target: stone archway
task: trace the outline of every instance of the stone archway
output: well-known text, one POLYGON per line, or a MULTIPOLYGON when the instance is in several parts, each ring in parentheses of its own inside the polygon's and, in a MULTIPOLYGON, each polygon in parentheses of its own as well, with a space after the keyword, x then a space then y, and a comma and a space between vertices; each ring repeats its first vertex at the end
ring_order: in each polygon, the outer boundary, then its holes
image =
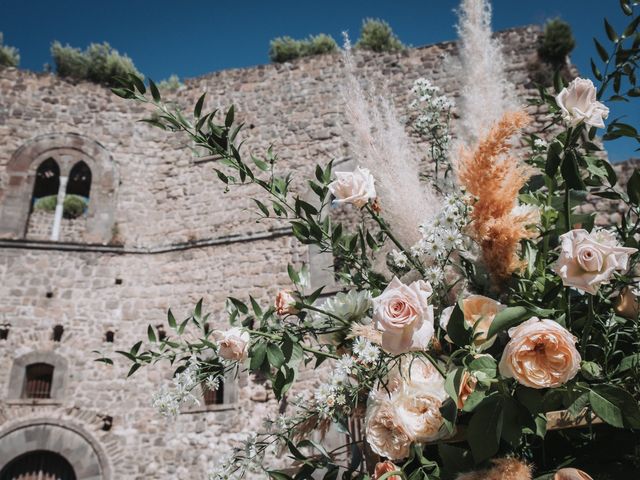
POLYGON ((82 135, 74 133, 55 133, 38 136, 30 140, 16 151, 5 168, 8 175, 7 187, 0 205, 0 238, 24 238, 30 210, 31 197, 38 167, 41 163, 49 158, 54 158, 60 168, 60 175, 68 176, 73 166, 82 160, 89 168, 93 176, 92 195, 87 216, 87 223, 84 239, 89 243, 108 243, 112 236, 112 229, 114 222, 117 178, 116 167, 109 152, 98 142, 82 135))
POLYGON ((111 469, 107 458, 102 449, 88 433, 79 427, 57 420, 48 420, 44 419, 26 421, 12 427, 5 432, 0 432, 0 469, 15 459, 30 452, 39 451, 45 451, 52 452, 64 458, 72 467, 77 480, 111 480, 111 469))

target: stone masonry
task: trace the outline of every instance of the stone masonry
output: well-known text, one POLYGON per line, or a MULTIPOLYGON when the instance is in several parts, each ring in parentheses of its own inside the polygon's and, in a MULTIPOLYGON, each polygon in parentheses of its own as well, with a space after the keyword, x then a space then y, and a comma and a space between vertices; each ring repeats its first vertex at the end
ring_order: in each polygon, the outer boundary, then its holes
MULTIPOLYGON (((228 387, 235 392, 220 405, 185 410, 173 423, 161 418, 150 405, 150 395, 171 378, 171 370, 142 369, 130 380, 125 379, 129 365, 119 360, 114 367, 94 362, 96 350, 110 355, 146 337, 147 324, 163 324, 169 306, 180 319, 202 298, 215 328, 225 328, 225 297, 247 298, 250 294, 267 304, 280 288, 288 286, 286 263, 311 262, 318 276, 322 274, 313 255, 280 225, 256 221, 250 198, 261 194, 252 187, 233 188, 226 194, 209 162, 197 162, 186 140, 136 121, 150 113, 139 105, 117 98, 107 88, 84 82, 73 84, 54 76, 4 68, 0 78, 0 469, 18 455, 41 448, 57 451, 72 464, 79 479, 201 479, 232 444, 260 426, 261 418, 277 406, 258 382, 241 376, 228 387), (82 219, 63 221, 61 242, 48 241, 52 214, 29 214, 36 169, 46 158, 56 158, 63 174, 80 158, 91 167, 93 180, 88 213, 82 219), (48 399, 21 399, 24 369, 31 359, 54 365, 55 394, 48 399), (52 334, 56 324, 64 329, 58 341, 52 334)), ((299 180, 309 176, 316 164, 350 159, 350 149, 343 133, 344 113, 338 93, 343 74, 339 55, 323 55, 289 63, 223 71, 187 81, 185 87, 167 96, 190 109, 203 91, 208 92, 206 109, 236 107, 238 120, 245 123, 245 152, 261 156, 272 143, 283 171, 292 171, 299 180)), ((455 54, 455 43, 448 42, 389 54, 356 53, 360 78, 384 83, 401 115, 407 117, 408 92, 415 78, 427 77, 455 98, 458 86, 444 71, 443 56, 455 54)), ((535 60, 539 28, 527 27, 501 32, 510 68, 509 75, 522 98, 535 95, 526 64, 535 60)), ((538 128, 545 111, 532 111, 538 128)), ((304 380, 310 388, 316 380, 309 372, 304 380)))

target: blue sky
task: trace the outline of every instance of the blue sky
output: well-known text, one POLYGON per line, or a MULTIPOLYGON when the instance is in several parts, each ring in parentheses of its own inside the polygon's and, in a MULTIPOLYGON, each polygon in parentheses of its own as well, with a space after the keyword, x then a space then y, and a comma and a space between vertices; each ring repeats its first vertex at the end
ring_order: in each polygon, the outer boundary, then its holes
MULTIPOLYGON (((4 33, 5 43, 18 47, 22 56, 21 67, 37 71, 42 70, 44 64, 50 62, 49 47, 53 39, 83 48, 89 43, 107 41, 120 51, 128 54, 144 74, 157 80, 165 78, 173 73, 186 78, 226 68, 249 66, 268 62, 269 39, 284 35, 300 38, 323 32, 340 39, 340 32, 347 30, 356 39, 363 18, 374 17, 386 19, 404 43, 416 46, 454 39, 455 9, 458 0, 370 0, 366 1, 326 0, 312 2, 300 0, 281 0, 221 2, 212 0, 55 0, 0 0, 0 30, 4 33)), ((534 23, 542 24, 548 18, 560 16, 572 25, 578 44, 571 58, 585 76, 590 76, 589 57, 595 54, 591 37, 603 37, 602 19, 605 15, 621 31, 627 18, 620 13, 617 0, 493 0, 494 30, 534 23)), ((606 143, 613 161, 636 156, 634 143, 620 141, 606 143)), ((640 119, 637 107, 613 104, 612 117, 629 114, 628 123, 638 124, 640 119)))

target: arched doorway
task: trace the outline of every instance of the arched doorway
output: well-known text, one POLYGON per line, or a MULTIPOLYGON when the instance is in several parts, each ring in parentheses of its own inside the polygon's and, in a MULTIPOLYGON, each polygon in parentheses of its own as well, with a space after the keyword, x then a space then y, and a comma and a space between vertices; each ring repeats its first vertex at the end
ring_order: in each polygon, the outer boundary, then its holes
POLYGON ((76 476, 72 466, 64 457, 54 452, 43 450, 39 450, 26 453, 16 458, 4 467, 0 473, 0 480, 76 480, 76 476))

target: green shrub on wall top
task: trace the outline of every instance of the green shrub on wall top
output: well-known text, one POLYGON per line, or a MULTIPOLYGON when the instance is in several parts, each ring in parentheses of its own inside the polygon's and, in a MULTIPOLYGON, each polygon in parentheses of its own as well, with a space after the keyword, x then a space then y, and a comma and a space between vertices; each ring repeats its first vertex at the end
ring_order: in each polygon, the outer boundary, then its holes
POLYGON ((269 56, 272 62, 281 63, 293 60, 300 57, 337 52, 338 48, 336 41, 329 35, 321 33, 315 36, 311 36, 307 39, 301 40, 296 40, 287 36, 275 38, 270 43, 269 56))
POLYGON ((570 25, 566 22, 558 18, 547 20, 545 26, 541 44, 538 50, 541 59, 555 66, 560 66, 565 63, 566 57, 572 52, 575 47, 575 40, 570 25))
POLYGON ((93 43, 84 51, 67 45, 63 46, 60 42, 56 41, 51 45, 51 53, 56 67, 56 71, 59 76, 79 80, 87 80, 98 83, 114 86, 118 84, 117 78, 126 76, 130 74, 141 76, 130 58, 126 55, 121 54, 107 43, 97 44, 93 43))
POLYGON ((8 46, 3 44, 3 35, 0 31, 0 66, 12 67, 16 67, 19 65, 20 57, 18 50, 14 47, 8 46))
MULTIPOLYGON (((63 207, 63 214, 64 218, 74 219, 82 215, 88 207, 88 199, 77 195, 67 195, 64 200, 63 207)), ((57 201, 57 195, 50 195, 36 199, 33 207, 34 211, 42 211, 51 213, 55 212, 57 201)))
POLYGON ((383 20, 369 18, 364 20, 360 33, 360 37, 355 46, 360 48, 377 52, 393 52, 401 50, 405 48, 403 44, 393 32, 389 24, 383 20))

